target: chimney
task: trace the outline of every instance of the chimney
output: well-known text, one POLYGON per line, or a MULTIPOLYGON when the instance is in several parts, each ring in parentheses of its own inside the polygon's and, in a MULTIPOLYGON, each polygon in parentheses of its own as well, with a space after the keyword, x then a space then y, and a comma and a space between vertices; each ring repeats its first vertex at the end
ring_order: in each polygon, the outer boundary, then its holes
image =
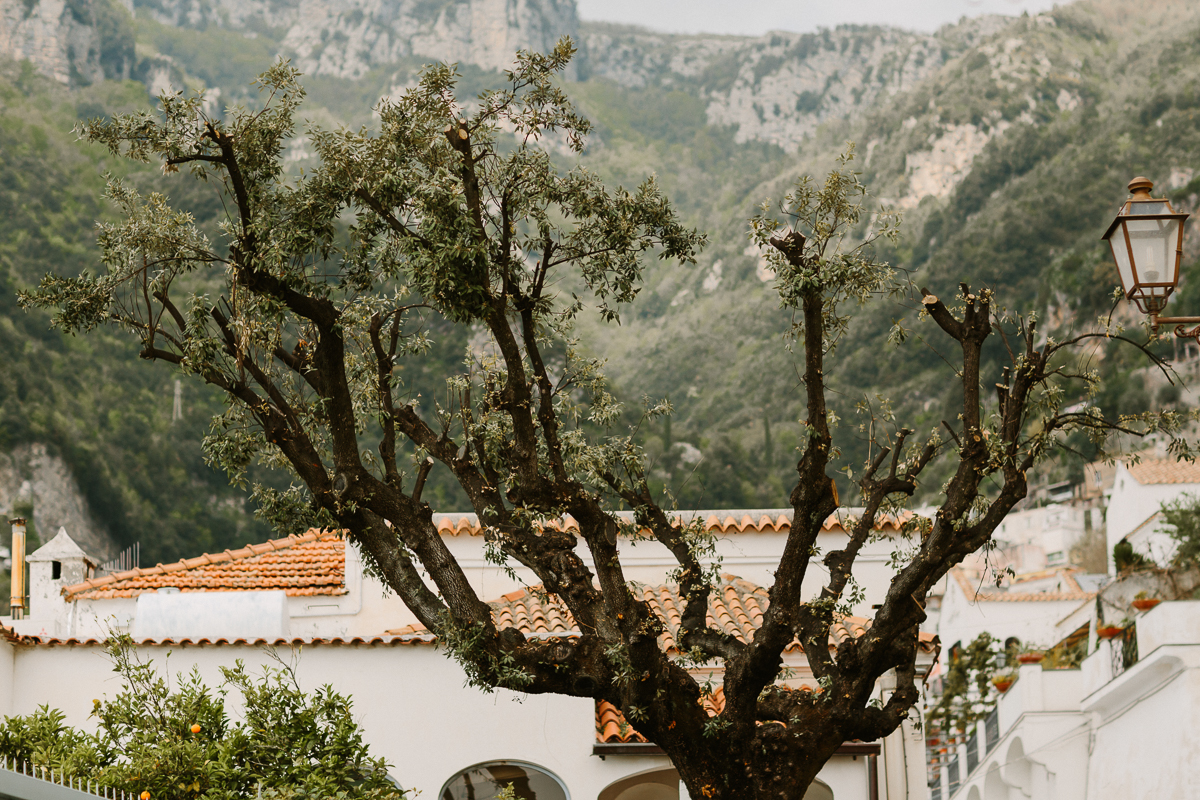
POLYGON ((25 592, 25 560, 26 538, 26 521, 23 517, 10 520, 12 528, 11 557, 11 619, 16 620, 23 619, 26 611, 25 592))

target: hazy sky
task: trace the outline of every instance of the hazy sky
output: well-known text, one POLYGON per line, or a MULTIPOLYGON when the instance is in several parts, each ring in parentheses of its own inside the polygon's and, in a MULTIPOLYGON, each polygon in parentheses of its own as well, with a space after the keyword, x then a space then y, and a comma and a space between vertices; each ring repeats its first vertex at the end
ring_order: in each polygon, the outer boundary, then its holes
POLYGON ((577 0, 579 15, 583 20, 628 23, 668 32, 697 32, 756 35, 772 30, 802 32, 849 23, 864 24, 883 24, 923 31, 932 31, 944 24, 968 16, 990 13, 1018 15, 1025 11, 1032 13, 1052 8, 1056 3, 1052 0, 746 0, 737 3, 731 0, 577 0))

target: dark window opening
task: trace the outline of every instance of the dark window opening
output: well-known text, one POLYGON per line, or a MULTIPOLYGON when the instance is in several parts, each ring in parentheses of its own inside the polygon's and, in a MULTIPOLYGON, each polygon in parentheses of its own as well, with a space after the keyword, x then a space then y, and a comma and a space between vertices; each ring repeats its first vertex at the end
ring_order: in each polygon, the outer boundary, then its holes
POLYGON ((51 561, 52 575, 52 579, 57 580, 61 578, 62 568, 61 562, 57 561, 51 561))
POLYGON ((441 800, 494 800, 507 788, 511 787, 516 800, 569 800, 561 782, 550 773, 532 764, 508 761, 496 761, 474 766, 460 772, 445 784, 439 796, 441 800))

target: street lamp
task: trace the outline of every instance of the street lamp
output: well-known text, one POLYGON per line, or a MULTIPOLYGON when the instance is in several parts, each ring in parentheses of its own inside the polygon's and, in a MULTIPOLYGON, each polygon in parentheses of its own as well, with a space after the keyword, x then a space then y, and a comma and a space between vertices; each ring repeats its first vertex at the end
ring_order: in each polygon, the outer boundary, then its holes
POLYGON ((1143 177, 1136 177, 1127 185, 1132 197, 1127 200, 1102 238, 1109 242, 1126 297, 1134 302, 1141 311, 1149 316, 1152 329, 1157 331, 1160 324, 1176 324, 1176 336, 1191 338, 1200 337, 1200 326, 1188 332, 1183 325, 1200 323, 1200 317, 1166 317, 1158 315, 1177 286, 1182 255, 1183 224, 1189 215, 1176 212, 1166 198, 1155 199, 1149 195, 1154 183, 1143 177))

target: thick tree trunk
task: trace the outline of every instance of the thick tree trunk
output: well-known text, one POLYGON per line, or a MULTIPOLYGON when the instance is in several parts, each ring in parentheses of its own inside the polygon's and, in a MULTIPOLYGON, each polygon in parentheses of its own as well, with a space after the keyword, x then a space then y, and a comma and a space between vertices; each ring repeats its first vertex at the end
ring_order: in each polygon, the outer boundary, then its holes
POLYGON ((698 747, 694 742, 689 746, 665 748, 693 800, 800 800, 825 764, 841 744, 840 737, 827 737, 813 741, 818 737, 798 736, 782 725, 768 723, 759 727, 753 739, 740 747, 726 745, 717 739, 707 740, 698 747))

